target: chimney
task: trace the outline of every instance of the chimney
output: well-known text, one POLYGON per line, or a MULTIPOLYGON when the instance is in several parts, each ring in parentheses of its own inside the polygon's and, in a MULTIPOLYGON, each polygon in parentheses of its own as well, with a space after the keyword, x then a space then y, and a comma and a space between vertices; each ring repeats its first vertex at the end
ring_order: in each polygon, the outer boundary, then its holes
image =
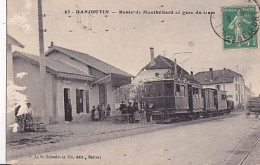
POLYGON ((51 45, 47 48, 52 48, 54 45, 53 41, 51 41, 51 45))
POLYGON ((150 66, 155 66, 154 53, 154 48, 152 47, 151 46, 150 51, 151 59, 150 66))
POLYGON ((178 73, 177 72, 177 61, 175 57, 174 62, 174 74, 176 77, 178 73))
POLYGON ((211 68, 209 68, 211 79, 212 80, 214 80, 213 69, 211 68))
POLYGON ((191 74, 192 77, 193 75, 193 71, 192 70, 190 74, 191 74))

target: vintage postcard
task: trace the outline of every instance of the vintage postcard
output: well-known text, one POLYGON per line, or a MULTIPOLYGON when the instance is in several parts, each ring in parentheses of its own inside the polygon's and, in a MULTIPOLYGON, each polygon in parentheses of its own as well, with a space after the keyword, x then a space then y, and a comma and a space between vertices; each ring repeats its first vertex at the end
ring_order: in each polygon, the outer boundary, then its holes
POLYGON ((123 165, 206 165, 260 164, 260 77, 259 18, 260 0, 185 0, 155 0, 149 1, 127 0, 7 0, 6 67, 6 164, 64 164, 123 165))

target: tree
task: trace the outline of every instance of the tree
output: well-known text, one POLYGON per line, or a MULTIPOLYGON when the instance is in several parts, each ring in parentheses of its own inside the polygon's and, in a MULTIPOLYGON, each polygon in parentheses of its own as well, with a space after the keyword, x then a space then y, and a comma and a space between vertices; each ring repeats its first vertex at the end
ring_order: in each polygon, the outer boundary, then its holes
POLYGON ((119 88, 115 91, 116 97, 116 103, 121 103, 122 101, 129 102, 131 100, 133 100, 139 102, 144 100, 145 92, 144 88, 144 84, 142 83, 137 84, 139 85, 135 85, 131 84, 125 85, 119 88))

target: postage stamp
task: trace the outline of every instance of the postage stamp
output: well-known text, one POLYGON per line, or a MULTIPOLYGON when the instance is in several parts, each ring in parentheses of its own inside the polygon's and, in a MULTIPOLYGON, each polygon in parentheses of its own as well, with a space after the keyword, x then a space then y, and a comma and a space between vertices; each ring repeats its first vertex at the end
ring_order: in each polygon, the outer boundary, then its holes
POLYGON ((237 7, 223 7, 222 10, 222 21, 223 29, 224 49, 228 49, 249 48, 258 48, 258 44, 257 33, 259 28, 257 22, 259 18, 258 17, 256 11, 256 6, 239 6, 237 7))

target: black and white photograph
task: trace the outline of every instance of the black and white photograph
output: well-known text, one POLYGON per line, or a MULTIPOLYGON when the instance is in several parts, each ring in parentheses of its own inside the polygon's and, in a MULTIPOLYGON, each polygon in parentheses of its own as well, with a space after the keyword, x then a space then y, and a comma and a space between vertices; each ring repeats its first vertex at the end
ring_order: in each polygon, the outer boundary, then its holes
POLYGON ((5 70, 1 70, 1 84, 2 88, 1 108, 3 119, 2 124, 4 128, 4 160, 0 163, 13 164, 47 164, 128 165, 260 165, 260 37, 259 33, 260 23, 260 0, 152 0, 148 1, 128 0, 6 0, 6 9, 5 22, 1 20, 1 27, 5 25, 6 31, 1 33, 1 64, 5 70))

